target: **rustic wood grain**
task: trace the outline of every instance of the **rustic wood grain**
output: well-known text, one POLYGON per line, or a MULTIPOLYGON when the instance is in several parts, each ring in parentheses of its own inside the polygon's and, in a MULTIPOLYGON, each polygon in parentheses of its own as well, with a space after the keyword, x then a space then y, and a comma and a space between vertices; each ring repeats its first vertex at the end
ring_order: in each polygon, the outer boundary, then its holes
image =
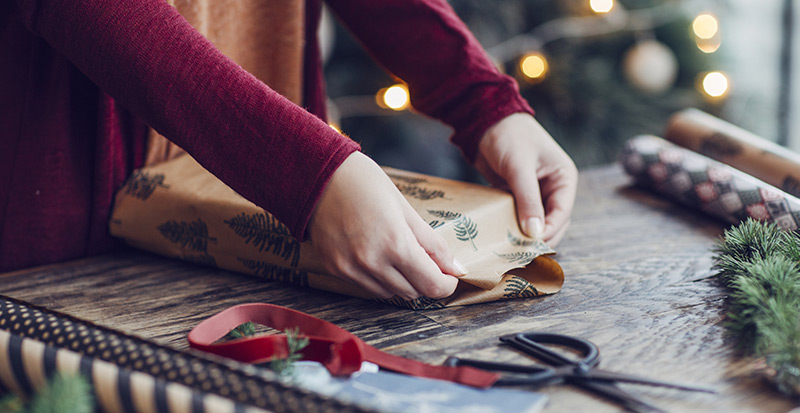
MULTIPOLYGON (((749 373, 751 360, 739 357, 724 336, 724 291, 711 279, 712 249, 725 225, 632 186, 617 165, 582 172, 579 194, 569 232, 558 248, 557 258, 568 275, 563 290, 554 296, 417 312, 378 303, 276 283, 265 282, 254 277, 190 265, 139 252, 126 252, 6 274, 0 280, 2 293, 180 348, 186 348, 185 334, 201 320, 229 306, 245 302, 267 302, 291 307, 338 324, 374 345, 392 353, 439 364, 449 355, 524 361, 516 352, 498 345, 498 335, 534 330, 573 334, 590 339, 601 347, 602 367, 656 378, 715 386, 721 391, 717 396, 629 385, 624 387, 668 411, 737 411, 786 412, 793 404, 749 373)), ((563 386, 541 389, 552 397, 546 411, 619 411, 617 407, 578 389, 563 386)))

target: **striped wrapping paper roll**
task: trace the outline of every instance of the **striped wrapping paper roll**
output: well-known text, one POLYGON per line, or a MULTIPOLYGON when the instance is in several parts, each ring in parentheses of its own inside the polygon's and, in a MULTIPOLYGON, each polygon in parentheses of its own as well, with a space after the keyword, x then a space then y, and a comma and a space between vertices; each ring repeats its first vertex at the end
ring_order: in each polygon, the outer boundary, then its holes
POLYGON ((633 138, 627 142, 619 160, 626 170, 641 185, 654 190, 693 208, 701 210, 731 223, 736 224, 749 217, 762 221, 771 222, 787 230, 798 230, 800 226, 800 200, 774 187, 743 172, 699 154, 675 145, 658 137, 646 135, 633 138))
POLYGON ((43 387, 48 379, 58 372, 66 374, 79 374, 88 379, 92 385, 94 402, 104 412, 182 412, 191 413, 213 412, 228 413, 241 412, 254 413, 267 411, 256 407, 250 407, 216 395, 195 390, 183 385, 169 382, 144 373, 132 371, 98 359, 84 356, 72 351, 49 346, 40 341, 26 338, 0 330, 0 393, 11 392, 20 395, 31 395, 35 390, 43 387))
POLYGON ((0 295, 0 395, 7 390, 26 397, 42 386, 46 379, 57 371, 82 374, 92 383, 95 399, 104 412, 254 412, 266 410, 280 412, 363 412, 364 408, 289 385, 265 369, 199 353, 179 351, 123 333, 0 295))

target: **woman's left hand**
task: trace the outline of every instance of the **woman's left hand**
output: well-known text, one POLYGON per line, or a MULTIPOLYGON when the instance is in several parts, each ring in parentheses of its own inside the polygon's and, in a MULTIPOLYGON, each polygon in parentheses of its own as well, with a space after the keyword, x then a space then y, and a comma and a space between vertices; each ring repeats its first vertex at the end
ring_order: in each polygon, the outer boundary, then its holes
POLYGON ((527 113, 515 113, 503 119, 488 129, 481 139, 475 165, 488 181, 494 186, 510 190, 514 195, 521 229, 529 236, 543 240, 552 245, 557 244, 565 234, 573 207, 577 188, 578 171, 572 160, 535 119, 527 113))

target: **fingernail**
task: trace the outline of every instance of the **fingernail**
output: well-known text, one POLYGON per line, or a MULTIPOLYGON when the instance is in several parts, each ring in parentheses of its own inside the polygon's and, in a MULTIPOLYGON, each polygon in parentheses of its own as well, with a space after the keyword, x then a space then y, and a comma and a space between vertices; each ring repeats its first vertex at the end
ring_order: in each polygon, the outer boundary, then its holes
POLYGON ((458 271, 457 276, 462 276, 467 274, 468 272, 466 268, 460 262, 460 261, 455 258, 453 260, 453 264, 457 270, 458 271))
POLYGON ((523 231, 529 236, 536 239, 541 239, 543 234, 543 224, 540 218, 534 217, 526 220, 523 224, 523 231))

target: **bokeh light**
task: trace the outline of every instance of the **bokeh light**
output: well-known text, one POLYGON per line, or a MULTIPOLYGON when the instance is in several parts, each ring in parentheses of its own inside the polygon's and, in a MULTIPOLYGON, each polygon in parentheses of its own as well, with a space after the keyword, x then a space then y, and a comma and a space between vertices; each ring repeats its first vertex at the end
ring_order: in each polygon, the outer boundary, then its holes
POLYGON ((541 80, 546 76, 548 69, 548 64, 546 58, 541 53, 533 52, 525 55, 520 61, 520 71, 525 78, 530 81, 537 81, 541 80))
POLYGON ((692 23, 692 28, 695 35, 700 39, 711 39, 716 36, 719 29, 718 20, 713 15, 706 13, 697 16, 692 23))
POLYGON ((726 95, 729 90, 729 81, 727 76, 723 72, 717 71, 706 73, 702 80, 702 91, 711 98, 720 98, 726 95))
POLYGON ((606 13, 610 12, 614 5, 614 0, 590 0, 590 6, 592 10, 596 13, 606 13))
POLYGON ((407 86, 402 84, 397 84, 390 87, 382 89, 378 92, 378 102, 381 107, 387 108, 398 111, 404 110, 409 106, 410 100, 409 92, 407 86))

